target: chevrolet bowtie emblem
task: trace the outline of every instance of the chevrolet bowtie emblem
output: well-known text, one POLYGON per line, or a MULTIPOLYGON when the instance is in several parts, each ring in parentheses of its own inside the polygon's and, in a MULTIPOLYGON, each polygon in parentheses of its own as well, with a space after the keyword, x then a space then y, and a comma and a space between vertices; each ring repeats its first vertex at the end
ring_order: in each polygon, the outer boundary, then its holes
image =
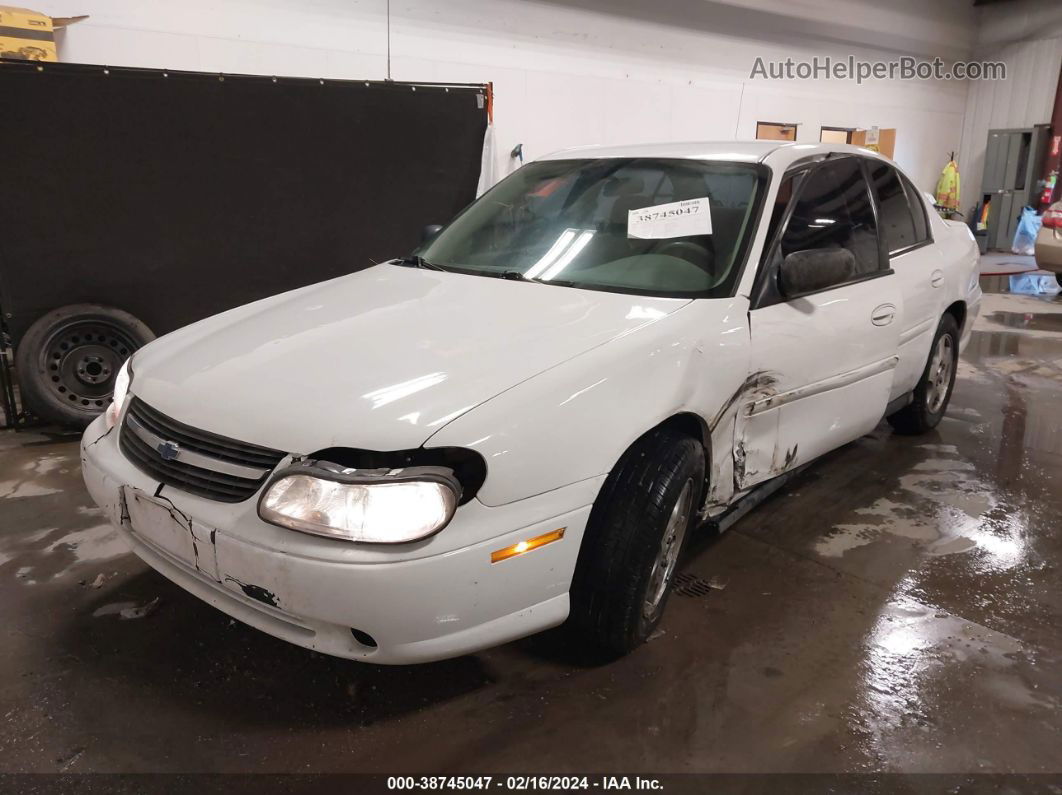
POLYGON ((163 441, 157 445, 156 450, 160 457, 166 461, 171 461, 177 459, 180 453, 180 446, 176 442, 170 441, 163 441))

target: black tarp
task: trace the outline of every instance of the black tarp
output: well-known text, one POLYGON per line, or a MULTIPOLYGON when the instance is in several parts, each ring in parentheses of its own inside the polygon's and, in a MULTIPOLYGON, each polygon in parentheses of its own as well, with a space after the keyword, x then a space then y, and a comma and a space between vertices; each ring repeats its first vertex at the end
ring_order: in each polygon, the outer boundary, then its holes
POLYGON ((74 303, 102 303, 130 311, 159 334, 233 306, 358 269, 413 250, 426 223, 446 222, 475 196, 487 119, 485 87, 240 76, 9 61, 0 63, 0 301, 15 343, 31 322, 47 310, 74 303))

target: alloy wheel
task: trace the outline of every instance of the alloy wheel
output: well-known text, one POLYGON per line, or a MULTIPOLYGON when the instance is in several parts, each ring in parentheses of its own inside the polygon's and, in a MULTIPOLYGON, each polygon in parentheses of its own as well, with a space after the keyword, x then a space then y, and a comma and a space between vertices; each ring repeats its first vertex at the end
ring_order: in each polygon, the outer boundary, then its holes
POLYGON ((662 537, 660 547, 652 568, 643 608, 643 618, 650 619, 656 614, 663 600, 674 574, 689 522, 693 496, 693 481, 689 478, 683 486, 670 515, 662 537))
POLYGON ((944 334, 937 341, 927 375, 927 389, 926 393, 927 407, 930 413, 935 414, 939 413, 943 407, 948 395, 955 363, 954 350, 954 344, 950 334, 944 334))

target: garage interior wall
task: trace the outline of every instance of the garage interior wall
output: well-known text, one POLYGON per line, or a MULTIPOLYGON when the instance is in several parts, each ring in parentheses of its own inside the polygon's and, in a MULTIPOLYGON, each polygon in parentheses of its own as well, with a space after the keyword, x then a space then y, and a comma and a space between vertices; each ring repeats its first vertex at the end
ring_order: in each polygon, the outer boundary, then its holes
POLYGON ((652 4, 630 0, 406 0, 391 3, 389 25, 387 0, 315 0, 245 0, 220 4, 205 0, 52 0, 30 4, 54 16, 89 14, 91 18, 59 34, 61 61, 256 74, 382 79, 389 74, 395 80, 495 82, 495 173, 500 176, 516 167, 508 152, 522 142, 527 160, 565 146, 598 143, 754 138, 757 120, 798 123, 797 141, 818 142, 820 126, 898 128, 896 158, 924 189, 932 189, 950 151, 959 149, 969 87, 962 81, 814 81, 781 83, 748 78, 756 58, 805 60, 817 55, 875 60, 907 55, 951 59, 967 57, 976 40, 976 15, 969 0, 874 2, 867 0, 716 0, 679 0, 652 4))
POLYGON ((983 174, 987 134, 990 129, 1022 128, 1050 122, 1062 61, 1062 4, 1026 2, 991 5, 980 8, 974 57, 980 60, 1004 61, 1007 65, 1007 82, 975 81, 970 83, 960 156, 962 174, 960 210, 967 212, 979 199, 983 174))

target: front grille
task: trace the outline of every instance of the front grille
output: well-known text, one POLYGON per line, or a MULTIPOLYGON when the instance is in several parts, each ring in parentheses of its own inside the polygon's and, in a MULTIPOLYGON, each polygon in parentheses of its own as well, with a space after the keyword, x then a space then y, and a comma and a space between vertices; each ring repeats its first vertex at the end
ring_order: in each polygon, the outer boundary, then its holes
POLYGON ((284 456, 283 452, 241 442, 191 427, 166 416, 134 397, 127 410, 119 438, 120 449, 144 473, 166 485, 213 500, 225 502, 240 502, 254 495, 284 456), (176 458, 164 459, 160 447, 169 446, 176 458))

